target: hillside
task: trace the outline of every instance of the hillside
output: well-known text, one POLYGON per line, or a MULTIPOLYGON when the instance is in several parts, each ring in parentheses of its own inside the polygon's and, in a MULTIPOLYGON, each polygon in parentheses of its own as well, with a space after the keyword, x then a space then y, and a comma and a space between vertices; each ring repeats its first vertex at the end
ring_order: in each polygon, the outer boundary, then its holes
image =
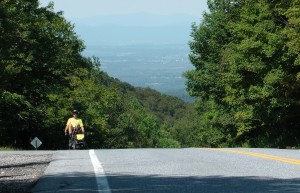
POLYGON ((115 87, 120 92, 126 95, 135 99, 150 113, 154 114, 158 119, 160 123, 166 123, 172 125, 177 120, 181 118, 187 111, 192 109, 192 104, 185 101, 176 97, 163 94, 153 89, 149 88, 134 87, 128 83, 119 80, 115 78, 110 77, 105 73, 103 73, 103 78, 102 82, 108 87, 115 87))

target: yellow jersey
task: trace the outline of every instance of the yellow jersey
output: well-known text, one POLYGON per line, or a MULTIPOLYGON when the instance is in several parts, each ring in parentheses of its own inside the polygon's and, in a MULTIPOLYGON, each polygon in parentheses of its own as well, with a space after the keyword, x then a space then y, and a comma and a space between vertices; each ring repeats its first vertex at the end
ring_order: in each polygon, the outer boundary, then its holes
POLYGON ((73 128, 79 125, 81 127, 83 127, 83 124, 82 119, 71 117, 73 118, 69 118, 67 122, 67 126, 71 125, 73 128))

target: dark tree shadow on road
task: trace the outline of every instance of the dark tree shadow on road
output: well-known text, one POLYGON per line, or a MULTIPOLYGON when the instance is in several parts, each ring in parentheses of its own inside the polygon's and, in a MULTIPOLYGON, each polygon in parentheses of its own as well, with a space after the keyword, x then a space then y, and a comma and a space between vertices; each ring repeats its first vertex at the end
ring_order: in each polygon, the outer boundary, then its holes
MULTIPOLYGON (((116 174, 108 174, 107 177, 111 192, 124 193, 138 192, 145 193, 155 192, 156 193, 267 193, 271 192, 290 193, 295 193, 300 192, 300 178, 292 179, 278 179, 252 176, 246 177, 209 176, 205 177, 189 176, 178 176, 174 177, 150 175, 134 175, 126 174, 122 175, 116 174)), ((55 176, 44 176, 34 188, 29 191, 33 193, 52 192, 81 192, 86 193, 93 192, 97 192, 96 180, 94 174, 78 173, 74 173, 73 175, 55 176)))

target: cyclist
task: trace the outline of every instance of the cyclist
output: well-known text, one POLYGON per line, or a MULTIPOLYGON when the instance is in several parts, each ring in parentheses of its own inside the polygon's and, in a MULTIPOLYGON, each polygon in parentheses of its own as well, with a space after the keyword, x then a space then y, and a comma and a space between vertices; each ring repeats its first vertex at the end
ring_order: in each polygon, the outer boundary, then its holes
POLYGON ((83 124, 82 119, 78 118, 79 111, 77 110, 73 110, 72 113, 73 113, 73 117, 69 118, 66 125, 65 129, 65 133, 69 132, 67 133, 70 135, 72 134, 72 130, 78 127, 80 128, 80 132, 84 133, 84 128, 83 124))

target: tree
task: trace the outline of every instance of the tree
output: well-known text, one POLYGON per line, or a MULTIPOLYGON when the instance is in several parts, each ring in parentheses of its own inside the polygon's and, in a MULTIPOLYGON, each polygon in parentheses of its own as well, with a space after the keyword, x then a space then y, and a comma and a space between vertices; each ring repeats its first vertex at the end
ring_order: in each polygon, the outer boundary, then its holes
POLYGON ((199 119, 202 121, 201 126, 207 128, 200 128, 201 130, 210 128, 213 133, 224 133, 220 135, 236 135, 232 124, 228 124, 228 121, 224 122, 218 120, 226 120, 227 117, 231 117, 233 112, 230 108, 226 108, 223 98, 226 98, 226 85, 224 85, 223 77, 224 73, 227 69, 227 67, 223 61, 223 51, 226 50, 226 45, 230 43, 234 37, 232 35, 228 26, 230 21, 235 21, 239 19, 239 13, 241 5, 239 1, 217 0, 215 1, 208 1, 208 6, 211 12, 203 14, 203 20, 199 26, 193 25, 191 35, 193 39, 190 43, 190 50, 191 48, 190 59, 191 63, 195 66, 195 70, 192 70, 185 73, 187 80, 187 89, 191 96, 197 97, 196 104, 199 114, 199 119), (214 115, 212 119, 207 119, 207 114, 211 114, 211 111, 214 115))
POLYGON ((204 116, 208 113, 214 113, 217 117, 213 123, 226 136, 230 135, 237 145, 268 146, 282 146, 289 143, 294 145, 299 142, 292 136, 299 135, 297 128, 300 123, 295 119, 299 114, 299 88, 297 77, 299 70, 297 66, 299 51, 297 41, 299 33, 297 26, 299 17, 298 11, 299 1, 288 2, 284 1, 257 1, 251 0, 243 1, 209 0, 210 13, 204 15, 204 22, 197 28, 193 27, 192 36, 194 40, 191 44, 191 62, 195 65, 196 69, 186 74, 188 80, 187 85, 191 94, 198 97, 197 107, 210 104, 206 110, 202 111, 200 117, 204 116))
MULTIPOLYGON (((235 110, 235 117, 238 137, 242 140, 250 140, 251 144, 257 146, 270 146, 283 145, 287 143, 296 143, 290 140, 291 134, 295 128, 287 123, 288 117, 295 113, 291 111, 298 102, 296 95, 292 96, 287 93, 295 88, 294 80, 295 74, 293 65, 295 58, 295 54, 289 53, 286 44, 288 37, 282 33, 288 26, 282 23, 278 18, 287 18, 281 14, 278 8, 282 6, 281 2, 276 4, 265 2, 248 1, 245 2, 242 8, 239 22, 232 22, 230 26, 232 34, 236 37, 235 41, 228 45, 223 58, 229 65, 228 72, 225 77, 236 77, 235 81, 229 78, 225 82, 227 86, 227 96, 226 100, 235 110)), ((285 8, 288 3, 284 3, 285 8)))

